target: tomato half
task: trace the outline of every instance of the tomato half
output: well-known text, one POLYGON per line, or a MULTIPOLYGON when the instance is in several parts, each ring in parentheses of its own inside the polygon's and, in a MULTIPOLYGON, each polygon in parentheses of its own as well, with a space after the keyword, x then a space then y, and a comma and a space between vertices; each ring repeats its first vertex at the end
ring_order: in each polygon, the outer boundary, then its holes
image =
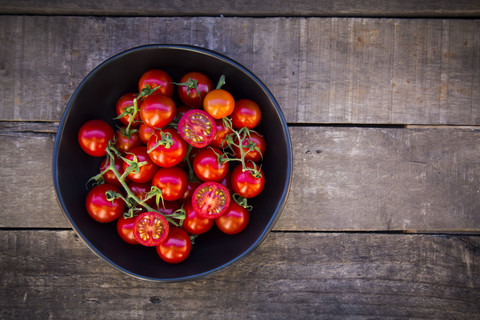
POLYGON ((174 101, 170 98, 159 93, 153 93, 145 98, 140 105, 140 116, 142 121, 150 127, 159 129, 164 127, 168 124, 175 118, 176 112, 176 106, 174 101))
POLYGON ((144 212, 137 216, 133 227, 133 231, 134 237, 140 245, 149 246, 156 246, 162 243, 166 240, 169 233, 169 225, 167 221, 161 214, 154 212, 144 212))
POLYGON ((134 245, 138 244, 138 242, 135 238, 133 232, 133 228, 136 217, 126 218, 122 217, 121 215, 117 221, 117 225, 116 226, 117 232, 121 239, 130 244, 134 245))
POLYGON ((228 172, 229 168, 227 161, 220 164, 218 157, 223 154, 219 149, 211 147, 203 149, 202 148, 194 158, 192 166, 195 173, 198 178, 203 181, 214 181, 219 182, 224 179, 228 172))
POLYGON ((209 92, 206 96, 203 102, 203 107, 205 111, 209 114, 215 119, 220 119, 227 116, 231 115, 234 110, 235 106, 235 101, 233 96, 227 91, 223 89, 216 89, 209 92))
MULTIPOLYGON (((243 139, 242 143, 245 161, 252 160, 250 161, 256 162, 260 161, 265 154, 266 144, 265 139, 261 135, 254 131, 250 131, 250 135, 243 135, 242 139, 243 139)), ((232 145, 232 150, 236 157, 240 157, 240 149, 237 145, 232 145)), ((234 143, 238 145, 240 141, 235 137, 234 143)))
MULTIPOLYGON (((252 198, 256 196, 261 193, 264 187, 265 182, 265 178, 263 172, 260 168, 257 168, 261 175, 261 177, 254 177, 251 172, 247 170, 244 172, 241 164, 232 170, 231 182, 232 188, 234 192, 245 198, 252 198)), ((246 165, 247 168, 253 168, 253 164, 249 161, 246 165)))
POLYGON ((228 208, 230 204, 231 199, 230 194, 226 187, 219 183, 215 182, 206 182, 197 187, 192 196, 192 206, 199 216, 209 219, 214 219, 223 214, 228 208))
POLYGON ((237 234, 245 229, 249 222, 250 216, 249 211, 245 208, 241 206, 234 201, 232 201, 229 207, 225 213, 221 216, 215 219, 215 223, 219 229, 223 232, 227 234, 237 234))
POLYGON ((122 199, 116 198, 112 201, 113 200, 107 200, 106 192, 110 191, 115 192, 121 194, 121 191, 116 187, 111 185, 105 184, 101 184, 103 185, 98 185, 91 189, 87 195, 86 200, 86 208, 88 213, 95 221, 103 223, 108 223, 113 221, 119 218, 122 214, 125 207, 125 203, 122 199))
POLYGON ((170 168, 160 168, 155 174, 152 181, 152 185, 160 189, 162 192, 163 199, 167 201, 171 201, 178 200, 184 193, 187 190, 188 180, 187 174, 181 169, 177 167, 172 167, 170 168))
POLYGON ((101 157, 107 155, 106 148, 110 140, 113 140, 115 133, 112 127, 106 122, 102 120, 98 119, 94 119, 88 121, 82 125, 78 133, 78 141, 83 151, 92 156, 97 157, 101 157))
MULTIPOLYGON (((133 110, 134 103, 134 99, 137 98, 138 94, 134 93, 127 93, 122 96, 119 99, 116 104, 116 112, 117 116, 119 116, 124 113, 126 109, 131 108, 133 110)), ((141 122, 140 114, 139 113, 137 109, 136 115, 135 113, 134 119, 130 125, 130 128, 135 128, 139 126, 141 122)), ((130 120, 131 115, 127 114, 120 118, 119 119, 124 125, 128 125, 130 120)))
POLYGON ((201 218, 193 208, 191 200, 190 200, 183 204, 183 208, 186 213, 185 219, 183 221, 182 228, 191 234, 196 234, 196 235, 204 233, 211 229, 214 223, 214 219, 209 219, 202 217, 201 218))
MULTIPOLYGON (((138 170, 135 170, 129 173, 127 177, 132 181, 136 182, 143 183, 151 181, 158 167, 150 158, 147 153, 147 148, 143 146, 139 146, 130 150, 125 156, 125 158, 133 161, 135 157, 138 161, 138 163, 145 162, 147 163, 138 168, 138 170)), ((130 164, 124 161, 123 166, 124 170, 127 170, 129 168, 130 164)))
POLYGON ((236 129, 240 129, 244 127, 251 129, 255 128, 260 122, 262 113, 260 108, 257 103, 252 100, 248 99, 239 99, 235 104, 235 108, 231 116, 232 120, 232 124, 236 129))
POLYGON ((185 141, 191 145, 196 148, 202 148, 208 146, 212 141, 215 137, 216 133, 216 128, 215 121, 209 114, 204 111, 197 109, 192 109, 184 114, 181 118, 178 124, 178 131, 181 136, 185 141))
POLYGON ((207 93, 213 89, 213 84, 209 77, 202 73, 198 72, 189 72, 181 77, 180 83, 185 83, 189 81, 196 81, 198 90, 194 88, 188 88, 187 86, 181 85, 177 87, 177 92, 180 99, 184 104, 190 107, 200 108, 203 104, 203 101, 207 93))
POLYGON ((148 86, 153 89, 153 88, 160 87, 154 93, 159 93, 163 95, 168 97, 172 97, 174 88, 170 75, 166 72, 162 70, 157 69, 153 69, 146 72, 140 77, 138 85, 139 92, 141 92, 144 87, 148 86))
POLYGON ((172 128, 165 128, 160 130, 155 131, 150 138, 147 147, 149 156, 155 164, 161 167, 172 167, 180 163, 186 156, 188 149, 187 143, 183 140, 176 130, 172 128))
POLYGON ((169 233, 169 234, 165 242, 157 246, 156 250, 161 259, 168 263, 174 264, 179 263, 183 261, 189 256, 191 249, 191 241, 189 236, 187 232, 181 228, 175 227, 171 227, 169 233))

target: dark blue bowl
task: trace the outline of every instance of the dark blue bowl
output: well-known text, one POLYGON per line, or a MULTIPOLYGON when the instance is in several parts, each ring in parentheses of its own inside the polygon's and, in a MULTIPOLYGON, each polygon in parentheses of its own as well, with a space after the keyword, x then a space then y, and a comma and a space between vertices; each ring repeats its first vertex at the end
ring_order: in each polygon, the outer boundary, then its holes
POLYGON ((127 50, 105 61, 91 72, 81 83, 74 93, 68 104, 61 120, 55 143, 53 157, 53 179, 59 202, 66 217, 79 237, 98 256, 115 268, 137 278, 156 281, 173 281, 190 280, 220 271, 248 255, 263 241, 278 219, 287 198, 291 182, 292 154, 290 138, 286 122, 278 104, 269 90, 254 74, 238 63, 218 53, 202 48, 183 45, 148 45, 127 50), (214 228, 197 238, 188 259, 180 264, 172 265, 162 261, 153 248, 129 245, 121 240, 116 232, 115 223, 101 224, 94 221, 86 212, 85 199, 88 191, 86 187, 87 180, 98 172, 101 159, 90 157, 83 152, 77 141, 77 133, 82 124, 93 118, 100 118, 112 124, 115 113, 115 103, 122 94, 136 91, 138 79, 145 71, 156 68, 162 69, 169 73, 174 81, 178 81, 183 74, 190 71, 199 71, 205 73, 215 82, 222 73, 228 80, 223 88, 230 91, 236 99, 249 98, 257 102, 262 108, 262 120, 256 130, 262 133, 266 140, 267 148, 262 167, 266 180, 264 192, 249 202, 253 207, 249 225, 242 233, 235 235, 226 235, 214 228))

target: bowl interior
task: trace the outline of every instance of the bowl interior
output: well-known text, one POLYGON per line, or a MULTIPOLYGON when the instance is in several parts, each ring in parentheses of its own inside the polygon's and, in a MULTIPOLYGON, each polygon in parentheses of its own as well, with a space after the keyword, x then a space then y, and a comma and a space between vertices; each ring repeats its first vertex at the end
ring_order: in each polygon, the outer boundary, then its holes
POLYGON ((73 95, 66 109, 57 134, 54 151, 53 166, 54 182, 60 204, 65 214, 75 231, 90 249, 116 268, 133 276, 149 280, 166 281, 175 281, 189 279, 215 272, 245 256, 261 243, 276 221, 287 197, 291 177, 291 145, 287 127, 279 106, 269 91, 252 73, 232 60, 211 51, 195 47, 151 45, 132 49, 111 58, 92 71, 79 86, 73 95), (196 238, 190 257, 182 263, 175 265, 164 263, 157 255, 155 249, 138 246, 133 246, 123 242, 116 233, 115 223, 101 224, 90 218, 85 208, 85 198, 88 192, 86 185, 87 180, 98 172, 100 163, 103 158, 93 158, 84 153, 77 142, 77 133, 82 124, 93 118, 100 118, 114 125, 115 103, 122 94, 129 92, 136 92, 138 79, 146 71, 154 68, 165 70, 177 83, 183 74, 190 71, 200 71, 209 76, 215 84, 221 74, 225 75, 227 81, 223 88, 230 91, 236 99, 249 98, 257 102, 262 107, 262 120, 256 130, 263 134, 266 140, 267 148, 262 167, 266 180, 265 188, 261 195, 249 201, 253 208, 249 225, 243 232, 237 235, 226 235, 214 228, 205 234, 196 238))

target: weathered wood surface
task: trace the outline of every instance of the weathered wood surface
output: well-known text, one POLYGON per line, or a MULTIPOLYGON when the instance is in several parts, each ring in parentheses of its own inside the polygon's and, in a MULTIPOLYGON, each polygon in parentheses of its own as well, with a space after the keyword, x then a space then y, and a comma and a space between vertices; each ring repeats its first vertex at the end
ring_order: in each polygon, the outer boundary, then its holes
MULTIPOLYGON (((476 129, 448 128, 436 129, 371 128, 318 127, 291 127, 294 160, 292 189, 285 208, 275 230, 343 231, 350 230, 425 232, 480 232, 480 157, 480 131, 476 129)), ((0 123, 0 192, 3 196, 0 206, 2 217, 0 227, 69 227, 56 201, 51 174, 51 167, 55 127, 50 124, 28 123, 0 123), (29 219, 17 219, 27 215, 29 219), (37 132, 25 132, 29 129, 37 132)))
POLYGON ((124 319, 140 318, 145 319, 183 318, 194 319, 317 319, 321 318, 350 319, 480 319, 480 242, 478 237, 367 234, 271 233, 257 250, 241 262, 216 275, 190 282, 161 284, 136 280, 112 269, 91 253, 71 231, 1 231, 0 236, 0 279, 2 286, 0 293, 0 318, 5 319, 89 319, 93 318, 124 319))
POLYGON ((275 0, 266 1, 244 0, 231 1, 217 0, 204 2, 177 0, 164 1, 144 0, 140 4, 136 1, 129 0, 113 1, 100 1, 86 0, 79 2, 51 0, 45 0, 40 3, 33 0, 0 0, 0 13, 13 14, 81 15, 126 16, 167 16, 184 15, 237 16, 360 16, 435 17, 480 17, 480 5, 479 1, 463 0, 453 1, 445 0, 439 1, 391 0, 387 1, 377 0, 360 1, 344 0, 305 0, 301 1, 275 0))
POLYGON ((0 120, 58 121, 75 88, 90 70, 109 57, 131 47, 152 43, 184 43, 206 47, 227 55, 245 65, 264 81, 276 97, 289 123, 443 124, 454 125, 479 125, 480 118, 480 20, 424 19, 308 18, 218 18, 210 17, 130 18, 42 16, 0 16, 0 43, 3 51, 0 57, 0 84, 3 90, 0 95, 0 120))

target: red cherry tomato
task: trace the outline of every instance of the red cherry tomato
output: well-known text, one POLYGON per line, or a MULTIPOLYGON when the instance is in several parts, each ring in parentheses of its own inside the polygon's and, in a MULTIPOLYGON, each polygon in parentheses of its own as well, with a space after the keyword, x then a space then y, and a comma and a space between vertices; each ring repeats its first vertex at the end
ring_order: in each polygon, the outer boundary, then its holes
POLYGON ((155 164, 161 167, 171 167, 180 163, 186 156, 188 149, 187 143, 180 136, 174 128, 165 128, 154 132, 149 140, 147 147, 149 156, 155 164))
POLYGON ((145 212, 137 216, 133 227, 133 231, 134 237, 137 241, 139 243, 144 246, 156 246, 162 243, 166 240, 169 233, 169 225, 167 221, 161 214, 154 212, 145 212))
MULTIPOLYGON (((103 173, 103 177, 106 183, 120 188, 122 186, 120 182, 115 175, 111 169, 103 173)), ((122 175, 124 171, 123 166, 123 161, 115 156, 114 162, 115 168, 118 172, 121 176, 122 175)), ((103 172, 106 168, 107 170, 107 162, 108 158, 105 158, 102 162, 100 166, 100 172, 103 172)))
POLYGON ((191 234, 196 234, 196 235, 204 233, 211 229, 214 223, 214 219, 209 219, 199 216, 193 208, 191 199, 184 204, 183 208, 186 213, 185 219, 183 221, 182 228, 191 234))
POLYGON ((197 187, 192 196, 192 206, 199 216, 209 219, 214 219, 223 214, 228 208, 230 204, 231 199, 230 194, 226 187, 216 182, 206 182, 197 187))
MULTIPOLYGON (((254 131, 250 131, 250 136, 246 135, 242 137, 243 141, 242 143, 245 161, 252 160, 250 161, 256 162, 260 161, 265 153, 266 146, 265 139, 261 135, 254 131)), ((236 157, 240 157, 240 149, 235 144, 239 145, 239 141, 236 137, 234 140, 235 145, 232 145, 232 150, 236 157)))
POLYGON ((169 233, 169 234, 165 242, 157 246, 156 250, 161 259, 168 263, 174 264, 179 263, 183 261, 189 256, 191 249, 191 241, 189 236, 187 232, 181 228, 175 227, 171 227, 169 233))
POLYGON ((117 131, 115 135, 115 148, 122 153, 126 153, 127 152, 133 148, 141 145, 142 141, 140 139, 138 131, 135 131, 130 134, 130 137, 126 136, 124 132, 121 130, 117 130, 117 131))
POLYGON ((170 98, 159 93, 153 93, 145 98, 140 105, 140 116, 143 122, 149 126, 158 129, 164 127, 171 122, 175 118, 176 112, 176 106, 174 101, 170 98))
POLYGON ((206 96, 203 103, 203 107, 205 111, 209 114, 215 119, 220 119, 228 116, 232 114, 234 110, 235 105, 235 101, 232 95, 227 91, 223 89, 216 89, 209 92, 206 96))
POLYGON ((119 218, 122 214, 125 207, 125 203, 122 199, 116 198, 112 201, 113 200, 107 200, 106 192, 110 191, 115 192, 121 194, 121 191, 116 187, 111 185, 105 184, 95 186, 87 195, 86 200, 86 208, 88 213, 95 221, 103 223, 108 223, 113 221, 119 218))
MULTIPOLYGON (((158 168, 153 162, 150 158, 147 153, 147 148, 142 146, 131 149, 125 156, 125 158, 132 161, 136 158, 138 163, 145 162, 147 163, 138 168, 138 171, 134 170, 128 174, 128 178, 132 181, 140 183, 143 183, 151 181, 154 175, 158 168)), ((124 170, 128 169, 130 165, 124 161, 123 166, 124 170)))
POLYGON ((154 206, 155 210, 159 211, 165 215, 167 216, 171 215, 176 211, 181 208, 181 204, 177 201, 160 201, 158 207, 155 203, 154 206))
POLYGON ((215 137, 216 133, 216 127, 214 119, 210 115, 204 111, 197 109, 192 109, 184 114, 181 118, 178 124, 178 131, 181 136, 185 141, 191 145, 196 148, 201 148, 205 147, 210 144, 215 137))
POLYGON ((234 128, 239 129, 245 127, 249 129, 253 129, 260 123, 261 119, 261 110, 257 103, 249 99, 240 99, 235 104, 235 108, 231 116, 232 120, 232 124, 234 128))
MULTIPOLYGON (((127 93, 120 97, 116 104, 116 112, 117 116, 119 116, 123 114, 129 108, 131 108, 133 113, 134 99, 137 98, 138 94, 132 93, 127 93)), ((137 109, 136 115, 135 113, 134 119, 130 125, 130 128, 135 128, 139 126, 141 122, 140 114, 139 113, 137 109)), ((127 114, 126 114, 122 117, 118 119, 123 123, 126 127, 129 123, 131 115, 127 114)))
MULTIPOLYGON (((234 192, 245 198, 252 198, 260 194, 264 187, 265 179, 264 175, 262 170, 258 166, 257 168, 261 175, 261 177, 254 177, 250 171, 243 172, 241 163, 232 171, 231 182, 232 188, 234 192)), ((247 168, 253 168, 252 162, 248 162, 246 165, 247 168)))
POLYGON ((213 89, 213 85, 211 80, 204 74, 199 72, 189 72, 180 78, 180 83, 186 83, 190 79, 197 82, 198 91, 194 88, 189 88, 186 86, 178 86, 177 89, 178 95, 181 101, 186 105, 190 107, 200 108, 203 104, 203 101, 207 93, 213 89))
POLYGON ((126 218, 122 217, 121 215, 117 221, 117 225, 116 226, 117 232, 121 239, 130 244, 134 245, 138 244, 138 242, 135 238, 133 232, 133 228, 136 217, 126 218))
POLYGON ((106 122, 102 120, 98 119, 94 119, 88 121, 82 125, 78 133, 78 140, 81 147, 86 153, 92 156, 97 157, 101 157, 107 155, 106 148, 110 140, 113 140, 115 134, 113 128, 106 122))
POLYGON ((184 203, 192 199, 193 192, 194 192, 197 187, 202 183, 198 181, 189 181, 187 186, 187 190, 184 193, 178 200, 180 203, 184 203))
POLYGON ((144 87, 148 86, 153 89, 153 88, 160 87, 154 93, 159 93, 163 95, 168 97, 172 97, 174 88, 171 77, 165 71, 157 69, 153 69, 144 73, 139 80, 138 87, 140 93, 144 87))
POLYGON ((241 206, 234 201, 232 201, 229 207, 225 213, 221 216, 215 219, 215 223, 219 229, 223 232, 227 234, 236 234, 244 230, 248 224, 250 216, 249 211, 245 208, 241 206))
POLYGON ((177 167, 172 167, 170 168, 160 168, 155 174, 152 181, 152 185, 160 189, 162 192, 163 199, 167 201, 171 201, 178 200, 184 193, 187 190, 188 180, 187 174, 181 169, 177 167))
POLYGON ((218 157, 223 154, 218 148, 208 147, 210 148, 201 149, 198 153, 193 160, 193 169, 196 175, 200 180, 205 181, 214 181, 219 182, 224 179, 228 172, 229 168, 227 161, 220 164, 218 157))
POLYGON ((147 145, 149 140, 152 135, 152 134, 157 130, 143 123, 139 126, 139 127, 138 131, 140 139, 144 145, 147 145))
POLYGON ((227 147, 226 139, 227 135, 233 133, 232 129, 228 128, 224 123, 222 119, 217 119, 216 121, 215 119, 216 129, 216 133, 215 137, 210 144, 210 146, 211 146, 222 149, 227 147))
MULTIPOLYGON (((141 183, 130 181, 127 185, 132 192, 138 199, 143 201, 147 197, 147 193, 151 190, 151 186, 152 187, 150 182, 142 183, 141 183)), ((150 206, 154 204, 155 200, 153 197, 146 201, 146 204, 150 206)))

